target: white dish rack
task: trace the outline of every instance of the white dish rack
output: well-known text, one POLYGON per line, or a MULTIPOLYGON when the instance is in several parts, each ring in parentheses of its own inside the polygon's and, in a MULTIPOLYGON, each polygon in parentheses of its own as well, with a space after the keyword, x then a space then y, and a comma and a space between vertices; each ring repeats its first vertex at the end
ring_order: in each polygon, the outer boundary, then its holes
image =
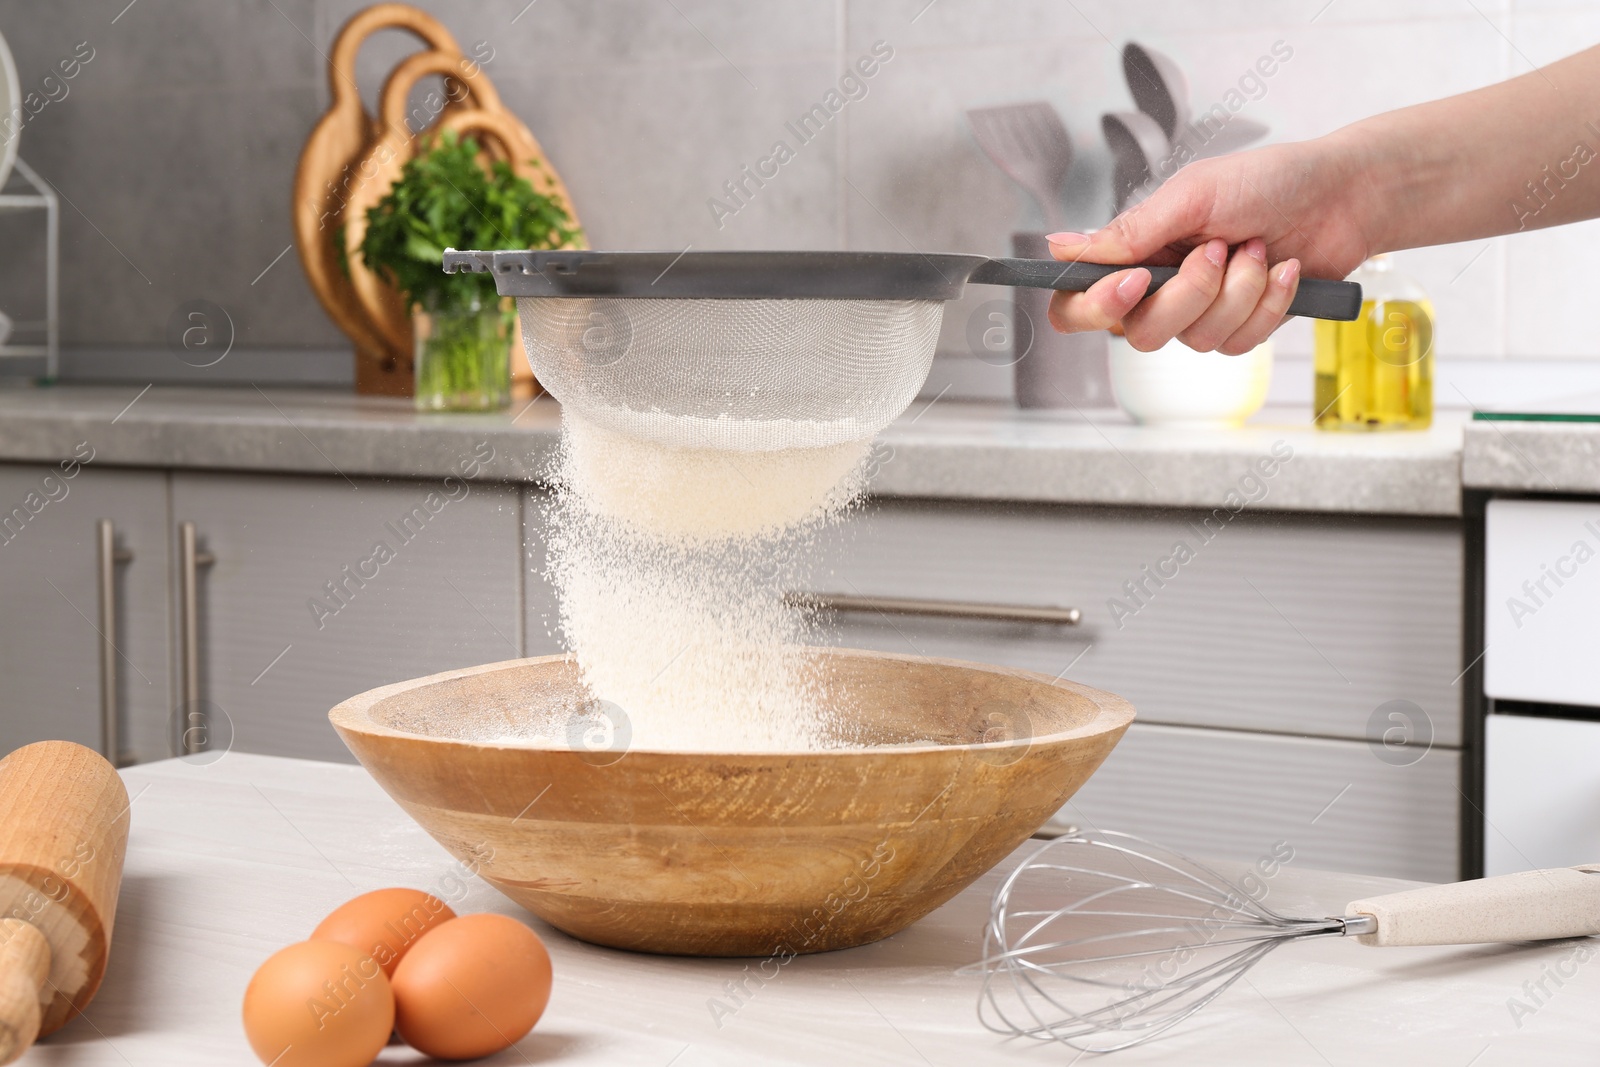
MULTIPOLYGON (((0 375, 13 375, 13 363, 25 360, 30 367, 42 365, 42 373, 35 372, 31 375, 53 381, 59 374, 59 201, 54 189, 18 156, 11 174, 0 187, 0 213, 43 210, 46 232, 45 251, 45 305, 43 317, 30 319, 12 318, 13 334, 0 345, 0 375), (18 333, 25 339, 18 342, 18 333)), ((10 315, 15 315, 11 309, 0 308, 10 315)))

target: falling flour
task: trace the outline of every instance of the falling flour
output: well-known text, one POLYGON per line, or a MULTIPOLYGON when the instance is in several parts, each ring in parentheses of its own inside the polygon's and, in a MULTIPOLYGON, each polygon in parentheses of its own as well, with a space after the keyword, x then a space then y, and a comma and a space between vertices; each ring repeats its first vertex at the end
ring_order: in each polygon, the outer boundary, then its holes
POLYGON ((870 438, 824 447, 759 452, 666 447, 577 418, 564 410, 562 448, 546 513, 548 572, 559 598, 559 627, 590 692, 607 708, 605 720, 621 719, 632 749, 709 751, 786 751, 827 747, 837 732, 830 728, 828 686, 804 651, 810 619, 784 599, 800 578, 805 549, 825 525, 859 498, 870 438))

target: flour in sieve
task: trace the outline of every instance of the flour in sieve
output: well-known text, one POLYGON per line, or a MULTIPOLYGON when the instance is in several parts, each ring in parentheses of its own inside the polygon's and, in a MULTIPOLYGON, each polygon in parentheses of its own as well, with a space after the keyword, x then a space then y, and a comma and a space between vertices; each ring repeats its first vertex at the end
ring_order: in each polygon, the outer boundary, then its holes
POLYGON ((816 534, 859 497, 870 438, 822 448, 753 452, 669 448, 600 427, 575 416, 564 410, 562 448, 546 512, 547 572, 559 596, 559 629, 591 693, 622 709, 629 721, 632 748, 707 751, 781 751, 813 749, 831 744, 827 687, 804 652, 809 618, 783 599, 798 584, 816 534))
MULTIPOLYGON (((630 526, 634 531, 680 547, 725 539, 768 539, 782 531, 835 514, 859 494, 859 474, 872 437, 824 447, 751 452, 706 448, 692 449, 667 447, 642 438, 613 431, 563 411, 562 490, 580 499, 587 509, 630 526)), ((792 422, 773 432, 792 437, 792 422)), ((707 420, 675 419, 690 424, 707 420)))

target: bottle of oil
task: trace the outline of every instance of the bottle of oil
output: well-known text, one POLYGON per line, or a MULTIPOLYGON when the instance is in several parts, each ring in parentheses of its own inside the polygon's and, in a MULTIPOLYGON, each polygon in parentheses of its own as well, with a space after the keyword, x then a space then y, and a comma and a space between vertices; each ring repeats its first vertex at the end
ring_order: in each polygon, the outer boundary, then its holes
POLYGON ((1364 263, 1350 278, 1363 286, 1363 302, 1359 318, 1350 322, 1317 321, 1315 325, 1315 422, 1319 428, 1345 430, 1426 429, 1432 421, 1434 311, 1426 293, 1416 282, 1394 270, 1388 255, 1376 255, 1364 263))

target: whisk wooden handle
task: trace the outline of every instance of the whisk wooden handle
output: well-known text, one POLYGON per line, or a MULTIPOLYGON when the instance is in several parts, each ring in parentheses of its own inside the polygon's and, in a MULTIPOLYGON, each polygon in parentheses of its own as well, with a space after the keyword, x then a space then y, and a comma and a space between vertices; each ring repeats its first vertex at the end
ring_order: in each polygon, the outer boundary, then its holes
POLYGON ((1600 864, 1579 867, 1533 871, 1405 891, 1350 903, 1347 908, 1348 915, 1368 915, 1377 920, 1377 932, 1357 937, 1364 944, 1383 946, 1450 945, 1549 939, 1600 934, 1600 864))

